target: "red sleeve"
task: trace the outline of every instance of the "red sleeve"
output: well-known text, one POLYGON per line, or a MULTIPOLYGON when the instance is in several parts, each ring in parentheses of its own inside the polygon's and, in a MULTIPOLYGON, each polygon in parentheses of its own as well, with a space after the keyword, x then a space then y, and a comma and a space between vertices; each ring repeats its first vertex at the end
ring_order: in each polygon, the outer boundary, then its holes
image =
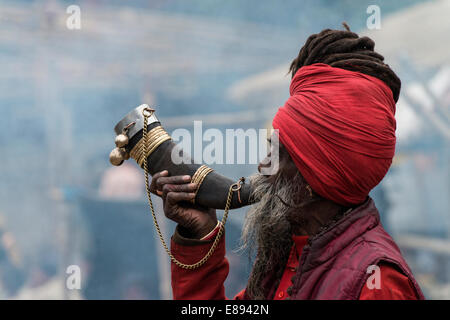
MULTIPOLYGON (((179 267, 172 262, 171 268, 173 299, 190 300, 199 299, 203 300, 226 299, 225 294, 224 283, 227 277, 229 270, 229 264, 225 256, 226 249, 225 246, 225 233, 220 240, 218 245, 213 254, 206 263, 197 269, 189 270, 179 267)), ((212 244, 213 240, 196 240, 183 238, 176 231, 171 241, 171 250, 174 257, 182 263, 191 264, 195 263, 205 256, 212 244)))
POLYGON ((380 268, 380 289, 375 288, 371 289, 365 284, 360 295, 360 300, 418 300, 419 298, 416 293, 416 291, 410 280, 395 267, 391 264, 383 262, 378 265, 380 268))

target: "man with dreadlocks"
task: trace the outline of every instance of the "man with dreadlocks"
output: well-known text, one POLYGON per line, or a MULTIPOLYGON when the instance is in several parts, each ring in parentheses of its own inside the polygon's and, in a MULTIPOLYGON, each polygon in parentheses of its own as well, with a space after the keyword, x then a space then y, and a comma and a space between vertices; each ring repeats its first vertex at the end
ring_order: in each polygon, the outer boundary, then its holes
MULTIPOLYGON (((384 61, 384 57, 374 51, 374 43, 369 37, 360 37, 345 25, 345 31, 327 29, 309 37, 290 67, 292 76, 289 99, 272 120, 279 138, 279 169, 275 174, 268 176, 260 174, 252 177, 253 197, 256 203, 248 212, 242 235, 243 246, 255 250, 256 258, 247 286, 236 298, 247 299, 424 299, 423 294, 395 243, 382 227, 377 209, 368 194, 383 178, 391 165, 395 149, 395 105, 399 97, 401 81, 384 61)), ((186 201, 195 198, 196 185, 191 183, 189 176, 169 176, 167 170, 153 176, 151 190, 163 197, 165 215, 178 223, 171 245, 173 256, 186 263, 194 263, 206 254, 218 230, 215 210, 189 205, 186 201)), ((225 299, 223 284, 227 276, 229 267, 225 254, 225 243, 222 237, 216 251, 204 265, 195 270, 184 270, 172 263, 172 285, 174 299, 225 299)))

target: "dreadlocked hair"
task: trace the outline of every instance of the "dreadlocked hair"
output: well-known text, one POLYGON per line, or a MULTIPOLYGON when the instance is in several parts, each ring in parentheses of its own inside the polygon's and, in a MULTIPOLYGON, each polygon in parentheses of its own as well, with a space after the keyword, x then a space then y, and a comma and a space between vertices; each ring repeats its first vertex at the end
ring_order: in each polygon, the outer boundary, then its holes
POLYGON ((346 31, 326 29, 317 34, 314 34, 309 37, 299 52, 298 56, 292 61, 289 71, 293 77, 298 70, 302 67, 316 63, 323 63, 335 67, 351 71, 359 72, 365 74, 375 77, 381 80, 389 86, 393 94, 394 101, 397 102, 400 94, 401 82, 398 77, 388 65, 384 63, 384 57, 378 53, 374 51, 375 42, 367 36, 360 37, 355 33, 350 31, 349 27, 344 21, 343 25, 346 31))

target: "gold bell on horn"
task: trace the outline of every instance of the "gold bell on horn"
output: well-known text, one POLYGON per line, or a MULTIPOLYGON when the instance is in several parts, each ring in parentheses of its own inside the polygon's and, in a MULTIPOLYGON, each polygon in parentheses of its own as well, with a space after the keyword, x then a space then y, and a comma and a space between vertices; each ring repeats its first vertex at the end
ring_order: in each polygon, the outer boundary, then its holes
POLYGON ((119 148, 114 148, 111 152, 109 156, 110 163, 115 166, 120 166, 123 162, 125 159, 125 155, 124 150, 122 150, 119 148))
POLYGON ((118 135, 117 135, 115 139, 115 143, 117 147, 121 148, 125 146, 129 143, 129 139, 127 135, 123 133, 122 133, 118 135))

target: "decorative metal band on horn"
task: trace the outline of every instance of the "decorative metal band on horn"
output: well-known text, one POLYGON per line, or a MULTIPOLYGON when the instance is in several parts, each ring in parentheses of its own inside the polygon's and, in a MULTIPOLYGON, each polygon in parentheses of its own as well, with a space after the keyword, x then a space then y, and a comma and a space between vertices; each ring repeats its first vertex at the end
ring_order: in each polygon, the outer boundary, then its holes
POLYGON ((131 157, 142 167, 144 161, 144 157, 148 157, 164 142, 171 139, 170 135, 160 126, 154 128, 147 132, 145 139, 140 139, 138 143, 129 151, 127 149, 128 142, 141 131, 144 125, 144 112, 148 112, 147 117, 147 125, 159 122, 154 112, 155 110, 151 108, 146 104, 142 104, 129 113, 116 125, 114 129, 117 135, 115 141, 116 147, 110 154, 110 160, 111 164, 118 166, 122 164, 124 160, 127 160, 131 157), (146 148, 143 149, 143 144, 146 144, 146 148), (142 152, 145 149, 146 153, 142 152))
MULTIPOLYGON (((192 177, 191 182, 197 184, 197 188, 196 195, 197 195, 199 189, 203 181, 208 174, 214 170, 210 168, 205 165, 203 165, 199 167, 192 177)), ((195 204, 195 196, 194 199, 191 200, 191 202, 195 204)))
POLYGON ((153 112, 148 118, 148 125, 153 123, 160 122, 156 116, 153 109, 146 104, 142 104, 137 107, 131 111, 119 122, 117 124, 114 129, 116 135, 120 135, 126 127, 133 123, 133 125, 128 128, 127 134, 130 139, 142 130, 144 123, 143 110, 146 109, 153 111, 153 112))
POLYGON ((171 139, 170 135, 160 126, 159 126, 152 129, 146 134, 145 139, 143 138, 134 146, 129 155, 142 167, 144 159, 150 156, 156 149, 160 145, 164 142, 171 139), (145 155, 143 149, 144 151, 143 145, 144 143, 147 147, 145 155))

